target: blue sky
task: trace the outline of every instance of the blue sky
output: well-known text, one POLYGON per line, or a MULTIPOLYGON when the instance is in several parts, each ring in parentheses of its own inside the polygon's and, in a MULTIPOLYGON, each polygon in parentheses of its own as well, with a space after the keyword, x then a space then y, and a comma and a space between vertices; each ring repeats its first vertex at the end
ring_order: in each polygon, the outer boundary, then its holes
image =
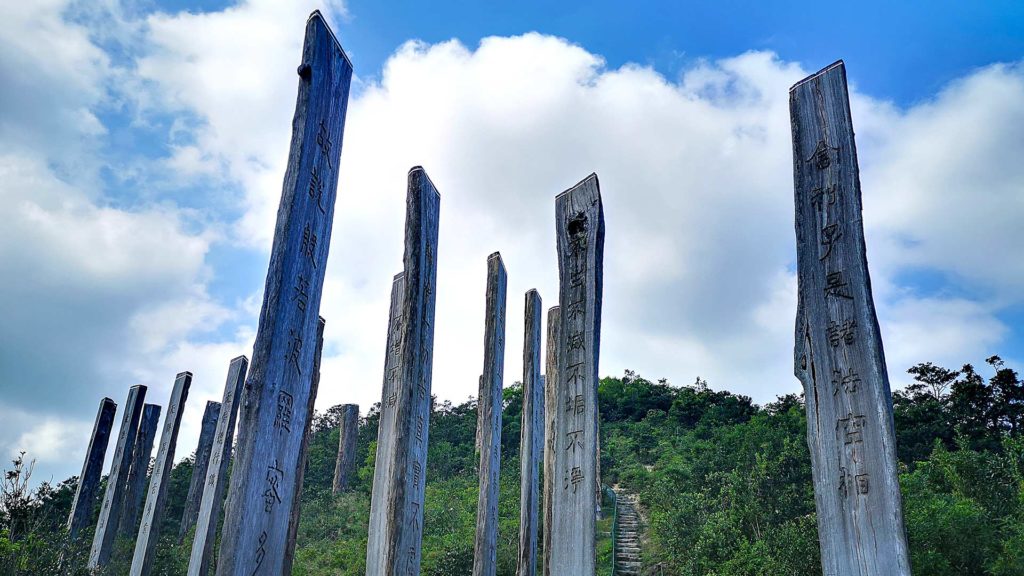
POLYGON ((556 286, 552 218, 553 196, 594 170, 601 178, 607 221, 605 310, 601 374, 619 374, 626 368, 682 386, 702 375, 712 386, 750 395, 759 403, 799 389, 791 367, 795 294, 788 86, 840 57, 847 62, 861 165, 869 261, 893 385, 906 384, 905 368, 924 360, 955 366, 999 353, 1013 365, 1024 341, 1024 262, 1011 258, 1024 248, 1018 232, 1024 204, 1024 7, 1015 2, 793 3, 511 3, 240 0, 236 2, 46 0, 34 6, 0 5, 0 219, 0 274, 13 280, 0 289, 0 399, 0 451, 29 449, 45 479, 76 474, 97 403, 105 394, 121 404, 130 384, 150 386, 149 401, 165 404, 175 372, 190 370, 197 376, 185 415, 179 458, 194 444, 205 399, 218 399, 229 359, 251 351, 287 149, 303 23, 312 8, 323 9, 356 66, 322 311, 328 323, 319 408, 354 401, 365 410, 379 399, 390 278, 400 268, 405 172, 411 165, 423 164, 442 193, 434 393, 458 402, 474 394, 481 363, 485 258, 500 249, 510 274, 505 383, 521 378, 522 293, 535 286, 551 306, 556 286))

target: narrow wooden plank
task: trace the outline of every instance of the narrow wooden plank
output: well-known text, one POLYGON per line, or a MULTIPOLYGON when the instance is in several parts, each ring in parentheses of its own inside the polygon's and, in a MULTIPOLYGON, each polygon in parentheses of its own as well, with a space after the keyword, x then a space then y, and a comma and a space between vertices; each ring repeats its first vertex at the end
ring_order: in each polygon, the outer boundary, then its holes
POLYGON ((230 363, 221 404, 221 416, 218 420, 214 442, 211 451, 210 463, 207 469, 205 484, 198 514, 188 570, 188 576, 207 576, 212 559, 227 481, 227 473, 232 451, 237 416, 249 361, 244 355, 233 359, 230 363))
POLYGON ((543 458, 544 406, 544 393, 540 367, 541 350, 542 302, 537 290, 529 290, 525 297, 523 361, 523 397, 520 452, 521 480, 519 550, 516 576, 536 576, 539 514, 539 491, 540 465, 543 458))
POLYGON ((150 574, 155 556, 173 462, 177 439, 185 403, 191 386, 192 374, 186 371, 177 375, 173 386, 152 476, 150 482, 130 570, 130 576, 146 576, 150 574))
POLYGON ((554 476, 555 443, 555 418, 558 407, 558 347, 561 331, 561 310, 559 306, 549 308, 547 316, 547 325, 545 363, 545 375, 542 376, 544 393, 544 465, 543 480, 544 484, 543 511, 544 519, 542 555, 543 576, 550 576, 550 562, 552 523, 552 502, 554 486, 558 483, 554 476))
POLYGON ((96 572, 109 563, 120 520, 128 474, 146 394, 146 387, 139 385, 130 388, 123 415, 117 443, 107 481, 107 485, 96 528, 87 566, 90 572, 96 572))
POLYGON ((597 393, 602 297, 604 218, 597 175, 593 174, 556 198, 556 232, 560 279, 561 331, 558 348, 558 394, 555 421, 555 456, 553 477, 559 484, 554 487, 552 496, 551 575, 571 574, 575 576, 593 576, 595 572, 595 541, 596 501, 593 490, 597 476, 598 413, 597 393))
POLYGON ((298 475, 300 451, 306 425, 310 375, 313 369, 319 310, 334 213, 340 154, 353 66, 319 12, 313 12, 307 23, 291 145, 264 294, 264 299, 241 414, 243 425, 230 482, 217 574, 223 576, 280 575, 284 569, 289 523, 298 475))
POLYGON ((479 471, 479 488, 474 552, 473 576, 495 576, 496 572, 499 492, 500 487, 502 399, 507 287, 507 275, 500 254, 496 252, 488 257, 487 268, 484 351, 484 366, 478 401, 478 426, 480 462, 479 471))
POLYGON ((383 409, 394 411, 392 431, 395 456, 381 485, 374 488, 385 490, 383 508, 371 509, 371 515, 382 514, 386 515, 384 540, 367 552, 367 576, 418 575, 420 566, 425 478, 430 413, 436 279, 436 265, 440 196, 424 170, 418 166, 409 171, 405 235, 403 317, 401 355, 395 405, 383 409))
POLYGON ((119 535, 130 540, 134 541, 138 530, 143 503, 146 492, 146 481, 149 474, 149 466, 158 428, 161 412, 161 406, 152 404, 145 404, 136 439, 126 486, 123 507, 119 524, 119 535))
POLYGON ((342 408, 341 421, 339 427, 339 444, 333 483, 333 493, 336 495, 348 489, 354 477, 356 466, 356 448, 358 437, 359 413, 359 406, 354 404, 344 404, 342 408))
POLYGON ((205 486, 205 482, 216 429, 221 409, 221 404, 213 401, 208 401, 204 410, 201 426, 201 431, 195 454, 195 460, 182 518, 179 526, 178 543, 182 543, 197 521, 200 503, 205 486))
POLYGON ((106 453, 117 407, 115 402, 109 398, 103 398, 100 403, 79 479, 67 525, 70 540, 74 540, 80 531, 90 523, 106 453))
POLYGON ((790 110, 792 123, 799 297, 795 339, 795 373, 806 389, 808 442, 811 454, 823 572, 828 575, 910 575, 910 569, 898 480, 891 393, 871 290, 863 229, 860 181, 844 63, 838 62, 794 85, 790 92, 790 110))

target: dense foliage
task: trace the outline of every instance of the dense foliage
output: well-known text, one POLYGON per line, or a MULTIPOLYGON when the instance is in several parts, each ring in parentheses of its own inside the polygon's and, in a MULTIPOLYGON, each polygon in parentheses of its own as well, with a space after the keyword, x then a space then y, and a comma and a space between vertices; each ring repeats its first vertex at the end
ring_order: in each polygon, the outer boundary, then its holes
MULTIPOLYGON (((628 370, 623 377, 602 379, 599 390, 602 425, 602 470, 604 481, 638 492, 645 515, 644 562, 660 575, 820 575, 813 494, 802 399, 794 394, 759 407, 746 397, 712 389, 702 379, 687 388, 649 381, 628 370)), ((988 361, 993 373, 987 380, 970 365, 954 371, 927 363, 909 369, 916 382, 893 395, 905 514, 915 573, 925 575, 1024 575, 1024 383, 995 356, 988 361)), ((376 405, 361 422, 357 446, 359 470, 351 490, 334 497, 331 487, 340 416, 337 407, 317 416, 312 428, 294 573, 298 576, 328 574, 363 574, 378 418, 376 405)), ((425 576, 466 575, 471 571, 477 493, 476 410, 473 400, 456 406, 448 402, 434 405, 430 425, 422 572, 425 576)), ((29 489, 30 466, 20 456, 4 477, 0 497, 0 574, 81 574, 91 530, 76 543, 64 542, 63 528, 78 479, 29 489)), ((514 575, 518 535, 520 386, 505 389, 499 528, 498 575, 514 575)), ((177 545, 178 526, 193 464, 188 458, 174 468, 155 574, 184 575, 191 539, 177 545)), ((126 574, 132 543, 122 539, 106 574, 126 574)), ((598 554, 604 574, 610 568, 611 542, 602 536, 598 554)), ((610 531, 608 518, 598 528, 610 531)))

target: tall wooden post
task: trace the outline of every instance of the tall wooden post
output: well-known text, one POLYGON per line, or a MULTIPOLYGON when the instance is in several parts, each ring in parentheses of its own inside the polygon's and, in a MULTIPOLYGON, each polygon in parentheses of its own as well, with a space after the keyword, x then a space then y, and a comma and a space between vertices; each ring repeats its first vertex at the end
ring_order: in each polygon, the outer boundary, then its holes
POLYGON ((489 256, 487 264, 484 353, 484 368, 479 392, 478 407, 478 426, 480 462, 478 503, 474 555, 473 576, 494 576, 496 572, 499 484, 501 445, 502 401, 507 282, 506 271, 499 253, 495 252, 489 256))
POLYGON ((74 540, 80 530, 86 527, 90 522, 105 456, 116 411, 116 404, 111 398, 103 398, 100 403, 89 444, 86 454, 72 506, 67 525, 69 534, 69 539, 74 540))
POLYGON ((352 481, 356 466, 356 447, 358 438, 359 406, 354 404, 344 404, 342 408, 341 421, 339 427, 339 444, 333 483, 333 491, 335 495, 347 490, 352 481))
POLYGON ((220 518, 226 485, 228 467, 231 455, 237 415, 249 361, 244 355, 233 359, 230 364, 221 404, 221 416, 218 420, 217 426, 198 515, 188 570, 188 576, 207 576, 216 538, 217 526, 220 518))
POLYGON ((161 413, 161 406, 152 404, 145 404, 132 455, 131 466, 127 479, 123 507, 119 524, 119 535, 134 541, 139 525, 140 517, 146 490, 146 480, 149 473, 149 466, 161 413))
POLYGON ((146 393, 146 387, 139 385, 130 388, 123 415, 117 443, 107 481, 107 485, 96 528, 87 566, 91 572, 95 572, 109 563, 120 519, 126 483, 146 393))
POLYGON ((314 12, 307 22, 290 153, 277 220, 258 331, 240 416, 243 426, 231 477, 217 572, 221 576, 279 575, 283 571, 302 440, 306 426, 310 379, 314 364, 319 309, 333 221, 341 146, 352 71, 351 64, 319 12, 314 12))
POLYGON ((307 460, 308 446, 315 410, 315 403, 319 388, 321 359, 324 339, 325 319, 319 316, 317 330, 316 351, 314 357, 314 366, 311 377, 306 408, 306 424, 301 446, 299 460, 298 477, 296 482, 291 513, 289 520, 289 528, 284 563, 284 574, 291 574, 298 529, 301 513, 301 495, 304 482, 304 477, 308 464, 307 460))
POLYGON ((213 401, 207 401, 202 420, 200 436, 195 454, 195 459, 191 478, 182 518, 179 528, 178 540, 179 544, 183 542, 189 531, 195 526, 204 489, 208 467, 217 425, 221 410, 221 404, 213 401))
POLYGON ((595 542, 596 500, 593 492, 597 473, 598 414, 597 393, 602 297, 604 218, 597 176, 593 174, 556 198, 556 228, 560 281, 561 328, 558 359, 559 382, 555 426, 555 459, 553 476, 557 483, 552 496, 551 574, 572 574, 576 576, 593 576, 595 572, 595 542))
POLYGON ((799 299, 796 324, 795 373, 804 385, 807 402, 808 428, 823 571, 827 576, 910 575, 898 478, 891 394, 870 284, 863 230, 860 182, 844 64, 839 61, 791 87, 790 106, 793 142, 799 299))
POLYGON ((523 399, 521 425, 521 442, 520 446, 521 482, 519 550, 517 576, 536 576, 540 469, 543 447, 544 393, 540 370, 542 313, 541 297, 535 289, 526 292, 525 305, 523 364, 523 399))
POLYGON ((150 482, 145 505, 137 539, 129 576, 148 576, 152 568, 162 520, 178 434, 185 402, 187 398, 192 379, 191 372, 181 372, 176 377, 169 402, 153 472, 150 482))
POLYGON ((561 310, 559 306, 549 308, 547 316, 546 350, 545 357, 545 375, 542 376, 544 393, 544 466, 543 479, 544 485, 543 512, 544 516, 542 558, 543 576, 551 576, 551 564, 550 560, 552 524, 552 500, 555 486, 559 481, 554 477, 555 455, 555 418, 558 408, 558 345, 561 332, 561 310))
POLYGON ((383 542, 379 538, 367 551, 367 576, 418 576, 420 567, 424 493, 430 413, 436 279, 436 265, 440 196, 422 167, 414 167, 409 173, 405 232, 403 321, 400 339, 401 359, 399 363, 394 405, 389 401, 381 410, 395 412, 387 418, 393 428, 387 433, 394 443, 394 458, 382 479, 376 475, 371 515, 383 514, 383 542), (377 500, 377 491, 383 491, 382 500, 377 500))

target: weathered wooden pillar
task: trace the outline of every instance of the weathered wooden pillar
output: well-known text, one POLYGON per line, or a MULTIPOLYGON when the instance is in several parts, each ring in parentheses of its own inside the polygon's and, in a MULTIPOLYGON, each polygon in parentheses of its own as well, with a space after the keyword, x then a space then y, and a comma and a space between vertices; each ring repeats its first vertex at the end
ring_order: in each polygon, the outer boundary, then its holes
POLYGON ((547 317, 546 351, 545 356, 545 375, 542 376, 544 393, 544 484, 543 513, 544 517, 543 532, 542 560, 543 576, 550 576, 550 561, 552 522, 552 498, 557 480, 554 476, 555 446, 555 418, 558 408, 558 346, 561 329, 560 306, 554 306, 549 309, 547 317))
POLYGON ((394 445, 394 459, 381 477, 376 476, 370 516, 383 515, 383 539, 378 537, 367 550, 367 576, 418 576, 420 567, 424 494, 430 412, 436 278, 436 263, 440 196, 422 167, 415 167, 409 172, 405 234, 404 271, 404 294, 402 302, 402 330, 399 338, 401 358, 398 371, 394 405, 389 400, 381 411, 393 411, 393 416, 381 419, 381 425, 391 421, 391 429, 387 433, 394 445), (383 491, 381 501, 377 500, 377 491, 383 491))
POLYGON ((554 424, 555 438, 553 479, 557 482, 552 494, 551 575, 593 576, 595 572, 595 538, 596 502, 593 491, 597 472, 598 412, 597 391, 602 299, 602 280, 604 233, 604 218, 597 176, 593 174, 556 198, 556 229, 560 282, 561 329, 559 337, 557 397, 554 424))
POLYGON ((116 411, 116 404, 111 398, 103 398, 100 403, 94 426, 73 502, 67 525, 70 540, 74 540, 80 530, 86 527, 90 522, 111 431, 116 411))
POLYGON ((203 492, 198 514, 188 570, 188 576, 207 576, 216 538, 217 526, 220 518, 227 478, 227 473, 231 455, 237 415, 249 361, 244 355, 233 359, 230 364, 221 404, 221 416, 218 420, 203 492))
POLYGON ((544 391, 540 369, 542 316, 540 295, 535 289, 526 292, 525 307, 523 362, 523 396, 520 451, 521 479, 519 550, 517 576, 536 576, 537 552, 540 465, 543 458, 544 406, 544 391))
POLYGON ((146 576, 150 573, 155 556, 170 477, 178 434, 185 402, 187 398, 192 379, 191 372, 182 372, 177 375, 172 389, 153 472, 151 477, 130 571, 130 576, 146 576))
POLYGON ((146 393, 146 386, 138 385, 130 388, 123 415, 119 435, 107 481, 107 485, 96 528, 87 566, 91 572, 95 572, 109 563, 120 519, 126 484, 146 393))
POLYGON ((218 576, 280 575, 284 566, 291 513, 300 464, 299 458, 307 417, 306 409, 315 354, 319 310, 334 213, 340 155, 352 69, 351 64, 319 12, 314 12, 307 21, 302 61, 298 69, 300 79, 289 160, 285 176, 257 336, 240 416, 244 425, 232 471, 217 570, 218 576))
POLYGON ((358 436, 359 412, 359 405, 345 404, 342 408, 341 421, 339 427, 339 445, 333 482, 333 491, 335 495, 347 490, 352 481, 356 466, 356 448, 358 436))
POLYGON ((218 421, 221 410, 221 404, 213 401, 207 401, 202 420, 201 431, 195 454, 195 459, 191 478, 182 518, 179 528, 178 543, 182 543, 190 530, 195 526, 204 489, 210 457, 218 421))
POLYGON ((149 473, 149 465, 161 413, 161 406, 152 404, 145 404, 139 426, 131 461, 131 467, 128 474, 123 506, 119 526, 119 535, 134 540, 137 532, 146 488, 146 480, 149 473))
POLYGON ((496 572, 499 484, 501 453, 501 441, 503 370, 505 333, 507 276, 500 254, 496 252, 488 256, 487 271, 483 377, 480 384, 478 403, 478 428, 480 461, 479 474, 479 487, 473 569, 472 576, 494 576, 496 572))
POLYGON ((289 526, 284 563, 284 574, 291 574, 298 529, 301 513, 301 496, 305 472, 308 465, 307 458, 309 440, 315 412, 315 403, 319 387, 321 359, 324 339, 325 319, 319 316, 317 330, 316 349, 314 357, 314 364, 310 380, 310 385, 306 407, 306 425, 301 444, 299 460, 298 477, 296 482, 291 513, 289 520, 289 526))
POLYGON ((844 64, 840 61, 794 85, 789 93, 793 142, 799 299, 796 324, 795 373, 804 385, 807 404, 808 442, 811 454, 823 573, 830 576, 909 575, 910 571, 898 480, 891 396, 880 333, 872 298, 863 230, 860 182, 844 64))

